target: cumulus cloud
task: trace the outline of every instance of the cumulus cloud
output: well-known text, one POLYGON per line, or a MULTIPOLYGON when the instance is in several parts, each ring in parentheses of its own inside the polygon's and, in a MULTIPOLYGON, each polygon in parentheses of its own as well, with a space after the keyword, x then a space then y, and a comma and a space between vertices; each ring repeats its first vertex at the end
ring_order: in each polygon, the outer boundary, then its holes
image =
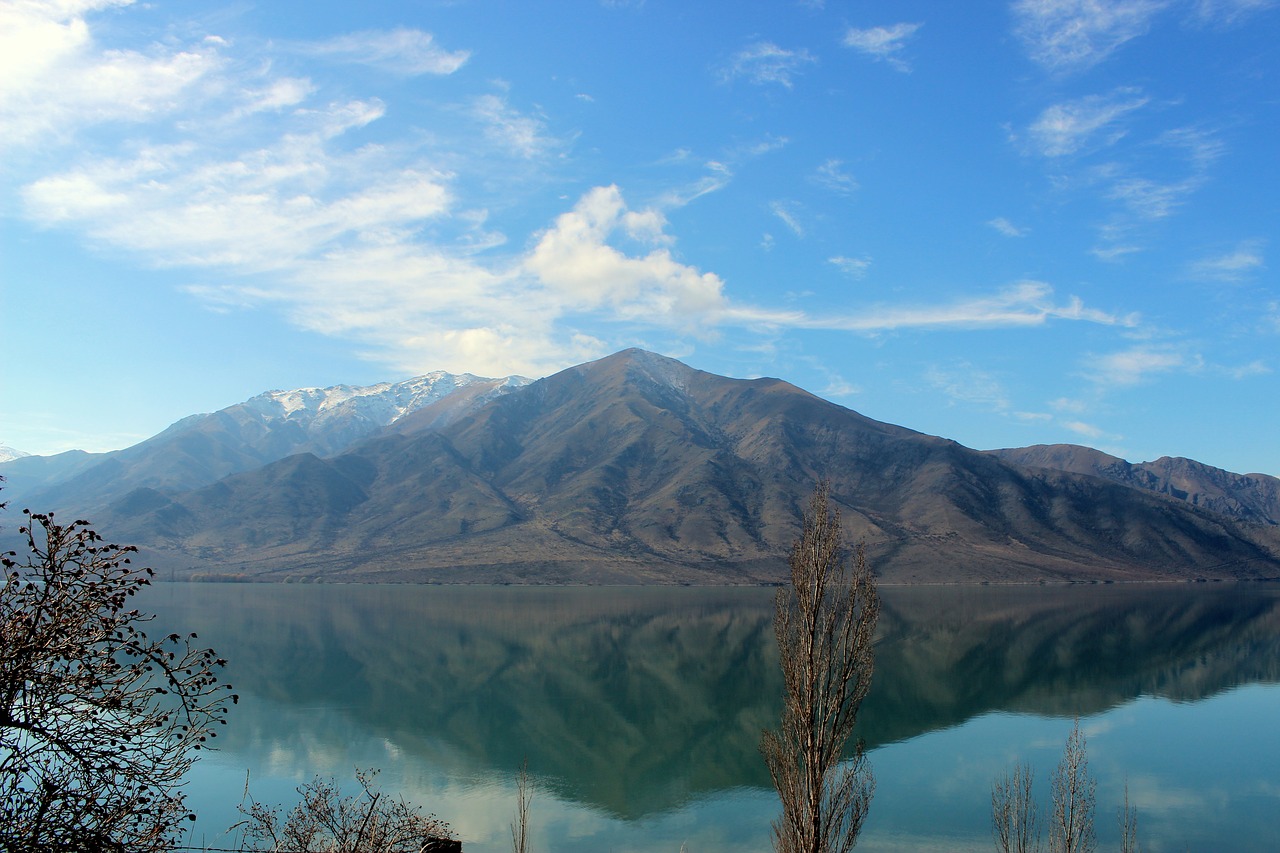
POLYGON ((447 51, 436 45, 433 35, 419 30, 400 27, 393 30, 373 30, 341 35, 327 40, 308 43, 296 46, 300 52, 336 61, 367 65, 396 75, 415 76, 424 74, 447 75, 456 72, 469 58, 469 51, 447 51))
POLYGON ((1153 18, 1170 4, 1165 0, 1017 0, 1013 6, 1016 34, 1022 40, 1030 57, 1046 69, 1056 72, 1079 70, 1097 65, 1127 42, 1146 33, 1153 18))
POLYGON ((735 54, 721 71, 722 79, 727 81, 743 77, 756 85, 777 84, 789 89, 793 87, 794 79, 808 66, 816 63, 818 59, 806 50, 788 50, 766 41, 761 41, 747 47, 735 54))
POLYGON ((865 29, 849 28, 842 39, 843 44, 877 60, 886 62, 897 70, 904 72, 910 71, 910 65, 900 56, 908 41, 923 25, 918 23, 899 23, 888 27, 877 27, 865 29))
POLYGON ((1128 114, 1146 105, 1149 101, 1134 88, 1120 88, 1107 95, 1093 95, 1050 106, 1042 112, 1029 128, 1029 136, 1037 151, 1045 157, 1059 157, 1075 153, 1087 145, 1111 145, 1124 136, 1125 131, 1115 126, 1118 121, 1128 114))
MULTIPOLYGON (((714 322, 726 307, 722 280, 713 273, 703 273, 676 260, 664 245, 640 257, 629 256, 607 242, 619 231, 626 231, 635 221, 616 186, 598 187, 584 195, 571 211, 558 217, 553 227, 543 233, 522 266, 555 295, 567 311, 594 311, 607 306, 613 315, 621 319, 640 320, 684 326, 714 322)), ((639 215, 650 217, 657 216, 651 211, 639 215)))

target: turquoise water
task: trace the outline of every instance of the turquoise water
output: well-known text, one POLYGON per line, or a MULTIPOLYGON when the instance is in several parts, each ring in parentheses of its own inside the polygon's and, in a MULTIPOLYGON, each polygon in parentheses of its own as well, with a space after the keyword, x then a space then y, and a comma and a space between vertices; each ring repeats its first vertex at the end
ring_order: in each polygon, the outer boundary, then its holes
MULTIPOLYGON (((233 825, 246 782, 259 802, 292 803, 295 787, 322 773, 352 784, 354 767, 379 767, 381 785, 449 821, 469 853, 509 850, 517 768, 525 759, 534 778, 531 837, 537 851, 766 851, 777 802, 756 748, 760 730, 776 720, 781 690, 772 630, 771 589, 195 585, 163 584, 142 602, 159 615, 157 630, 193 630, 230 662, 226 676, 242 697, 214 751, 198 762, 188 789, 199 816, 191 842, 234 847, 233 825)), ((1043 809, 1050 777, 1075 716, 1087 736, 1090 768, 1098 782, 1096 825, 1101 849, 1117 847, 1116 811, 1127 783, 1147 851, 1271 851, 1280 847, 1280 588, 1260 585, 885 588, 872 693, 863 706, 862 731, 878 784, 859 850, 990 850, 990 782, 1016 759, 1033 763, 1043 809)))

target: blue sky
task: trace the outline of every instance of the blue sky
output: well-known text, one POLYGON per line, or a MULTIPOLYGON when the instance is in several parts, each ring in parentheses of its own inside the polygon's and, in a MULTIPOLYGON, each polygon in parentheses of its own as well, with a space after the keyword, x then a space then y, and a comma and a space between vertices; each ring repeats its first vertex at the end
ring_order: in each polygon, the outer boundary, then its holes
POLYGON ((1280 473, 1280 286, 1275 275, 1280 203, 1280 4, 1275 0, 1011 0, 1007 2, 487 2, 341 3, 28 0, 0 8, 0 278, 5 368, 0 394, 0 443, 33 453, 122 448, 184 416, 227 406, 265 390, 399 379, 433 370, 534 377, 636 345, 730 377, 778 376, 867 415, 983 448, 1062 442, 1086 444, 1137 461, 1178 454, 1240 472, 1280 473))

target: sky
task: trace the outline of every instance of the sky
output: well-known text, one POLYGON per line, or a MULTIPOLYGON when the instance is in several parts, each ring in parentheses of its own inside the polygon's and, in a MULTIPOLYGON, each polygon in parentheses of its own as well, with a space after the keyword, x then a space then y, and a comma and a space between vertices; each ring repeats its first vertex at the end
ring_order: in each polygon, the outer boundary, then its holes
POLYGON ((0 7, 0 444, 35 454, 128 447, 191 413, 214 411, 268 390, 393 381, 432 371, 535 378, 636 345, 728 377, 776 376, 866 415, 983 449, 1049 443, 1086 444, 1135 462, 1180 455, 1240 473, 1280 474, 1280 48, 1280 0, 885 0, 449 2, 11 0, 0 7))

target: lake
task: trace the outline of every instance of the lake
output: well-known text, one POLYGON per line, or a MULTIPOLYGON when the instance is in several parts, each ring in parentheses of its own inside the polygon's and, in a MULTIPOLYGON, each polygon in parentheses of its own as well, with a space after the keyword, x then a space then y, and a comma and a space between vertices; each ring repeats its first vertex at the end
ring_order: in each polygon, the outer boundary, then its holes
MULTIPOLYGON (((737 853, 770 850, 769 825, 779 808, 757 748, 761 728, 776 724, 782 689, 772 628, 772 590, 757 588, 601 588, 156 584, 141 604, 159 615, 155 632, 192 631, 230 661, 225 676, 242 696, 213 751, 198 761, 188 791, 199 817, 191 842, 227 848, 246 781, 260 802, 293 804, 295 787, 318 774, 335 776, 350 790, 355 768, 380 767, 379 784, 447 820, 469 853, 509 852, 517 770, 525 759, 534 782, 530 836, 536 851, 737 853)), ((1142 849, 1157 851, 1275 851, 1280 845, 1280 586, 1256 584, 1190 585, 883 588, 874 682, 860 719, 878 785, 859 851, 990 850, 991 781, 1017 759, 1032 762, 1043 816, 1048 807, 1049 779, 1076 716, 1087 737, 1090 769, 1096 779, 1099 849, 1118 848, 1116 814, 1126 784, 1138 810, 1142 849)))

